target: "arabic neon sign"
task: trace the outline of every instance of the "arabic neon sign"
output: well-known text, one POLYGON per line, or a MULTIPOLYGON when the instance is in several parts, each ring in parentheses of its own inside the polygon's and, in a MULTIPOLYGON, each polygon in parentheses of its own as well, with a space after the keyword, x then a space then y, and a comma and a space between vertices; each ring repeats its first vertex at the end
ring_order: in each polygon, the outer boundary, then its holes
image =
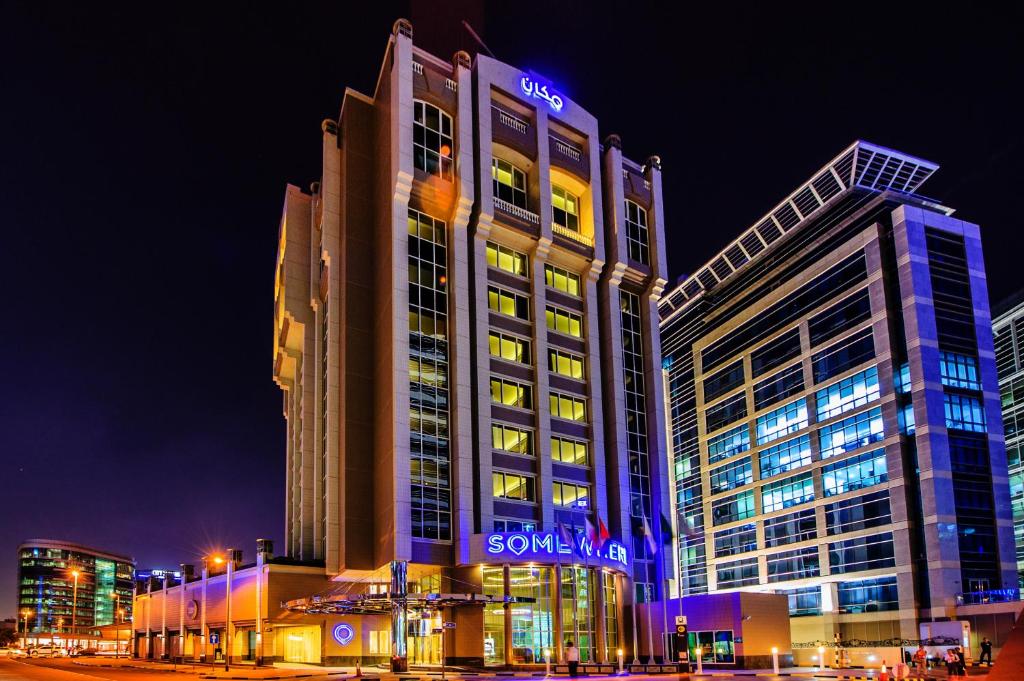
POLYGON ((577 537, 574 545, 568 545, 561 541, 557 533, 551 532, 525 533, 492 533, 485 537, 485 551, 492 556, 511 554, 517 558, 528 559, 533 558, 540 559, 563 556, 570 557, 576 555, 584 559, 595 558, 614 562, 624 567, 628 566, 628 554, 625 546, 615 541, 608 541, 599 549, 594 545, 593 541, 582 535, 577 537))
POLYGON ((542 84, 529 76, 522 76, 520 80, 520 85, 523 92, 526 96, 546 101, 554 112, 561 112, 565 101, 558 95, 553 93, 553 89, 546 84, 542 84))

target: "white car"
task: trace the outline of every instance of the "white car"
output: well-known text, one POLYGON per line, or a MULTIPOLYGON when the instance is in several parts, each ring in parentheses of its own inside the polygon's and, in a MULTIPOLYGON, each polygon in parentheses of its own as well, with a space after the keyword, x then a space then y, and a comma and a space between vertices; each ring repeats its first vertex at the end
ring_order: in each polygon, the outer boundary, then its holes
POLYGON ((58 657, 66 655, 65 649, 58 646, 48 645, 41 645, 36 647, 28 649, 28 656, 33 657, 58 657))

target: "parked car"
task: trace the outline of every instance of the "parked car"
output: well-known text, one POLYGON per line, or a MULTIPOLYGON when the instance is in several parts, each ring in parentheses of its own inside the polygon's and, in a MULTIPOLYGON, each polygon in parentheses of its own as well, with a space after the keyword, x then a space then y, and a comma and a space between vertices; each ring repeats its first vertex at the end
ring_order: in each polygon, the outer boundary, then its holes
POLYGON ((28 655, 31 657, 57 657, 66 655, 66 651, 61 647, 48 644, 38 646, 28 649, 28 655))
POLYGON ((19 650, 21 649, 5 647, 0 647, 0 657, 6 657, 13 656, 15 650, 19 650))
POLYGON ((93 648, 79 648, 71 651, 71 656, 78 657, 96 656, 99 652, 97 648, 93 648))

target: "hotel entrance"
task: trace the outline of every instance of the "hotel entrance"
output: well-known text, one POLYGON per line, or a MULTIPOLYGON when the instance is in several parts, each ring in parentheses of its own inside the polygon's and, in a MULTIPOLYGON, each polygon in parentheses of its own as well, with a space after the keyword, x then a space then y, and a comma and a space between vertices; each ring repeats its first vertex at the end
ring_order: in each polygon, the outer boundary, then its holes
POLYGON ((409 664, 432 665, 441 665, 441 633, 435 633, 443 628, 443 619, 440 610, 426 610, 422 611, 410 611, 408 625, 407 648, 409 664))
POLYGON ((321 626, 278 626, 274 628, 276 653, 286 662, 293 662, 319 664, 321 660, 321 626))

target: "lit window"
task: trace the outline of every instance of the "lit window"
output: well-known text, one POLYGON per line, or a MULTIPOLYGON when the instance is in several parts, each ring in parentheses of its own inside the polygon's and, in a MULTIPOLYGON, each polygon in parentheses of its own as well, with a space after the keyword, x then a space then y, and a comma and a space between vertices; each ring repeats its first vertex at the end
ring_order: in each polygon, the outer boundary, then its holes
POLYGON ((527 209, 526 179, 525 173, 510 163, 501 159, 492 158, 493 197, 523 209, 527 209))
POLYGON ((549 349, 549 370, 555 373, 578 380, 584 380, 583 362, 583 358, 561 350, 549 349))
POLYGON ((546 306, 546 321, 548 329, 564 334, 579 338, 582 337, 582 316, 574 314, 552 306, 546 306))
POLYGON ((533 435, 532 431, 516 427, 499 424, 492 424, 492 446, 494 450, 529 456, 533 456, 533 435))
POLYGON ((486 247, 486 258, 489 266, 505 271, 518 276, 528 276, 527 271, 528 257, 524 254, 513 250, 507 247, 491 242, 487 242, 486 247))
POLYGON ((625 202, 625 209, 627 240, 629 258, 643 264, 649 264, 649 235, 646 210, 627 198, 625 202))
POLYGON ((549 396, 549 402, 550 412, 552 416, 568 420, 585 422, 587 418, 586 413, 586 402, 583 398, 552 392, 549 396))
POLYGON ((817 420, 822 421, 864 405, 879 398, 878 374, 876 366, 848 377, 816 392, 817 420))
POLYGON ((551 265, 545 264, 545 280, 547 286, 556 290, 564 292, 577 297, 581 296, 581 281, 579 275, 551 265))
POLYGON ((490 381, 492 402, 506 406, 525 409, 532 409, 532 386, 521 384, 510 380, 492 377, 490 381))
POLYGON ((754 499, 752 489, 738 494, 712 501, 712 515, 713 525, 716 526, 753 517, 755 513, 754 499))
POLYGON ((492 311, 505 315, 529 321, 530 317, 530 302, 528 297, 514 293, 492 286, 488 286, 488 308, 492 311))
POLYGON ((507 361, 528 364, 532 363, 531 345, 530 341, 517 337, 497 332, 492 330, 489 334, 489 347, 490 355, 507 361))
POLYGON ((949 387, 971 390, 981 390, 976 358, 968 355, 941 351, 940 356, 940 369, 942 384, 949 387))
POLYGON ((453 151, 452 120, 450 116, 432 104, 415 100, 414 105, 413 147, 415 168, 429 174, 438 176, 448 180, 452 179, 452 155, 453 151))
POLYGON ((552 200, 553 220, 555 224, 571 231, 576 232, 580 232, 579 221, 579 201, 577 197, 563 188, 557 185, 552 185, 552 200))
POLYGON ((580 505, 581 500, 584 506, 589 506, 589 486, 565 482, 555 481, 553 484, 553 504, 557 506, 571 507, 580 505))
POLYGON ((761 489, 762 501, 762 513, 770 513, 814 500, 813 475, 809 472, 764 485, 761 489))
POLYGON ((887 481, 887 465, 884 449, 877 449, 822 467, 822 480, 824 496, 832 496, 872 486, 887 481))
POLYGON ((763 479, 807 465, 811 463, 811 453, 809 441, 809 436, 805 435, 795 439, 786 441, 763 450, 759 453, 760 463, 760 478, 763 479))
POLYGON ((756 421, 757 444, 764 444, 799 430, 809 425, 805 399, 800 399, 758 417, 756 421))
POLYGON ((865 446, 883 439, 883 421, 880 408, 875 408, 822 427, 818 432, 821 458, 827 458, 865 446))
POLYGON ((492 471, 493 497, 497 498, 531 502, 535 502, 535 483, 534 478, 519 474, 492 471))
POLYGON ((709 464, 737 454, 750 448, 750 439, 748 426, 744 424, 712 438, 708 440, 709 464))
POLYGON ((567 464, 582 465, 589 465, 588 444, 584 442, 561 437, 551 436, 550 441, 552 460, 567 464))
POLYGON ((752 483, 752 469, 750 457, 746 457, 741 460, 713 469, 710 473, 710 488, 712 494, 723 492, 748 484, 752 483))
POLYGON ((976 398, 957 394, 944 394, 944 403, 946 427, 952 429, 983 433, 986 432, 986 422, 984 409, 980 401, 976 398))

